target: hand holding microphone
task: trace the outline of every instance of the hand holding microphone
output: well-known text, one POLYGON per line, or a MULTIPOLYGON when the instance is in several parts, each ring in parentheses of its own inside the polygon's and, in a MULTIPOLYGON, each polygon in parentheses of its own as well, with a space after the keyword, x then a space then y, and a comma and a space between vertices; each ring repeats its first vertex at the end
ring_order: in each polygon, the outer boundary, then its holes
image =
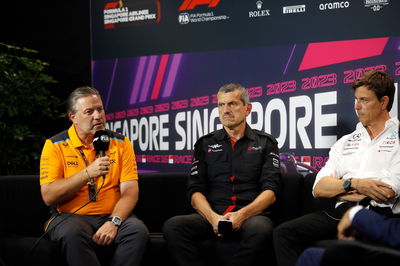
POLYGON ((100 157, 96 159, 93 163, 89 165, 86 169, 88 177, 88 181, 92 183, 93 179, 101 176, 105 177, 105 175, 109 173, 110 165, 109 157, 105 154, 109 147, 109 140, 110 140, 108 132, 104 130, 99 130, 94 134, 93 143, 94 148, 100 157))
POLYGON ((109 157, 107 156, 103 156, 105 157, 100 157, 95 159, 95 160, 91 165, 86 168, 87 174, 91 177, 89 178, 88 176, 88 181, 92 182, 95 178, 102 177, 103 177, 109 173, 110 165, 109 157))
POLYGON ((110 164, 109 157, 104 154, 109 148, 109 142, 110 140, 108 132, 104 130, 99 130, 94 134, 93 143, 94 148, 100 157, 95 160, 90 166, 86 168, 86 172, 90 181, 88 185, 88 197, 90 201, 96 201, 98 192, 93 178, 97 178, 97 177, 101 176, 105 179, 105 175, 109 173, 110 164), (94 172, 93 176, 90 176, 88 169, 94 172))

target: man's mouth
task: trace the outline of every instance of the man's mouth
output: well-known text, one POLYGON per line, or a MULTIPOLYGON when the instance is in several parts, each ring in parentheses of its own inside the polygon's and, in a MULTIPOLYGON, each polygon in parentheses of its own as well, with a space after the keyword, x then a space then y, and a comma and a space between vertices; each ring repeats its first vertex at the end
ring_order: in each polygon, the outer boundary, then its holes
POLYGON ((102 123, 97 123, 92 126, 94 127, 103 127, 104 124, 102 123))

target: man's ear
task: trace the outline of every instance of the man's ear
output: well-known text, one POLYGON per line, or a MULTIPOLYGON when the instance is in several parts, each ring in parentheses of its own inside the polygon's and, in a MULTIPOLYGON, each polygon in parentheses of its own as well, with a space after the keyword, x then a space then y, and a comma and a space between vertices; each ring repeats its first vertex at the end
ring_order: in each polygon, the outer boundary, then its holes
POLYGON ((76 115, 72 113, 68 113, 68 117, 71 122, 74 122, 75 116, 76 115))
POLYGON ((252 109, 252 104, 251 103, 247 103, 246 110, 246 116, 250 114, 252 109))
POLYGON ((382 110, 386 110, 389 102, 389 97, 387 96, 383 96, 380 101, 382 105, 382 110))

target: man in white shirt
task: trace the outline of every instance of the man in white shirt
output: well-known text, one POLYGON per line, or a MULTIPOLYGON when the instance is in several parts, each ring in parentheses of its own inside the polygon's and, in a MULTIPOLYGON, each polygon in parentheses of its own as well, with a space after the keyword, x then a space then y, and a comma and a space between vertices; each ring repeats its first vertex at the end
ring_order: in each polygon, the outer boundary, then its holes
POLYGON ((303 250, 320 240, 336 238, 337 230, 337 224, 344 212, 351 206, 362 204, 382 214, 392 217, 400 213, 400 206, 395 204, 396 199, 400 192, 400 180, 399 131, 399 122, 397 118, 390 118, 389 112, 393 104, 395 88, 393 80, 387 72, 370 71, 365 73, 356 81, 352 85, 355 97, 355 109, 359 118, 359 122, 354 132, 344 136, 335 143, 330 152, 328 161, 318 174, 314 183, 313 192, 314 197, 337 198, 336 208, 332 211, 321 211, 308 214, 280 225, 274 231, 274 243, 278 266, 284 266, 295 265, 297 258, 303 250))

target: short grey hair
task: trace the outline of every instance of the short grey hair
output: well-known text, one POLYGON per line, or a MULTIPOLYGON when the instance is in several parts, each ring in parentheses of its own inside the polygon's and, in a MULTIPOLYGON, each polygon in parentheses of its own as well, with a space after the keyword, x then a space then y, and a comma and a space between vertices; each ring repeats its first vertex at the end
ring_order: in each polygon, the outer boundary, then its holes
POLYGON ((241 100, 243 103, 245 105, 250 102, 250 98, 246 89, 245 88, 245 87, 238 83, 229 83, 224 85, 219 89, 218 94, 221 93, 228 93, 237 90, 241 92, 241 100))
POLYGON ((78 99, 84 97, 94 95, 98 95, 101 99, 101 96, 98 90, 92 87, 86 86, 77 88, 73 91, 72 91, 67 100, 67 114, 73 113, 71 114, 76 114, 77 110, 76 107, 76 103, 78 99))

